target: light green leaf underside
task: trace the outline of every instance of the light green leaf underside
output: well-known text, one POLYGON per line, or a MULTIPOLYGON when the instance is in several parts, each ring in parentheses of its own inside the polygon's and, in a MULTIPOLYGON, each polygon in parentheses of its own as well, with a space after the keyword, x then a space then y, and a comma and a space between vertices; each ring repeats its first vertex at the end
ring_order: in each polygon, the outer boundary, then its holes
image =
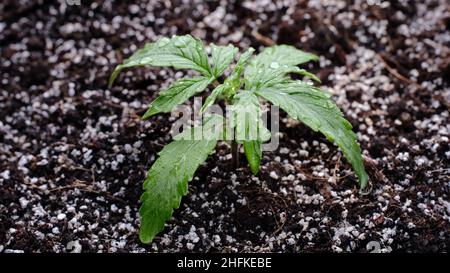
POLYGON ((361 188, 365 187, 368 177, 364 169, 363 161, 360 148, 358 144, 356 135, 352 130, 351 124, 344 118, 342 113, 330 98, 330 96, 319 89, 300 81, 291 81, 278 84, 265 88, 256 91, 257 94, 283 109, 293 118, 301 121, 315 131, 319 131, 325 135, 330 141, 334 141, 340 148, 344 155, 351 164, 356 173, 359 178, 361 188))
POLYGON ((150 66, 168 66, 180 69, 191 69, 199 72, 205 76, 209 77, 212 76, 211 69, 208 61, 208 57, 201 41, 189 35, 179 36, 176 35, 171 38, 163 38, 154 43, 149 43, 135 53, 121 64, 116 67, 109 80, 109 86, 113 83, 120 71, 126 68, 132 67, 149 65, 150 66))
MULTIPOLYGON (((207 140, 176 140, 165 146, 159 154, 159 158, 155 162, 149 171, 143 185, 145 191, 141 197, 142 204, 140 209, 141 221, 140 238, 143 243, 150 243, 156 235, 163 230, 165 221, 170 219, 174 210, 180 206, 182 196, 186 195, 188 190, 188 183, 193 177, 196 170, 206 159, 216 146, 217 140, 213 139, 207 140)), ((201 127, 197 127, 192 130, 201 130, 201 127)), ((217 121, 217 118, 211 118, 212 121, 217 121)))
POLYGON ((245 71, 246 89, 255 89, 265 87, 288 80, 289 80, 288 73, 297 73, 312 78, 313 80, 320 81, 317 77, 303 69, 298 68, 297 65, 314 60, 318 60, 318 57, 313 54, 304 52, 295 48, 295 47, 284 45, 268 47, 251 60, 245 71))
POLYGON ((191 97, 196 94, 203 91, 215 78, 199 77, 196 78, 183 78, 179 80, 174 82, 169 88, 161 92, 158 98, 156 99, 150 104, 149 108, 143 116, 142 118, 146 119, 154 115, 162 112, 166 113, 169 112, 176 106, 183 103, 191 97))
POLYGON ((213 74, 216 78, 220 76, 229 66, 238 50, 239 49, 233 46, 234 45, 223 46, 219 46, 212 44, 211 45, 211 53, 213 64, 213 74))

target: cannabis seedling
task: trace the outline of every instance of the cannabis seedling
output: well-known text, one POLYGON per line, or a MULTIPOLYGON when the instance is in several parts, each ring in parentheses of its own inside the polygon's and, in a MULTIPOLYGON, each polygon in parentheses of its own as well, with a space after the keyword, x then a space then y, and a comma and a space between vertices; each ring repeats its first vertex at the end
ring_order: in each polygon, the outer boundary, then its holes
POLYGON ((201 41, 189 35, 163 38, 156 42, 147 44, 115 68, 109 82, 110 86, 122 69, 139 66, 168 66, 179 69, 193 69, 201 75, 197 77, 186 77, 176 81, 166 90, 162 91, 157 99, 152 102, 143 117, 145 119, 162 112, 169 112, 176 106, 186 101, 212 84, 214 88, 201 109, 202 113, 219 99, 224 99, 226 103, 231 104, 231 113, 226 120, 222 115, 211 114, 204 120, 202 125, 183 132, 175 137, 173 142, 164 147, 148 173, 143 185, 144 191, 141 197, 142 204, 140 210, 141 219, 140 240, 145 243, 151 242, 157 233, 163 230, 165 222, 172 216, 173 210, 180 206, 181 197, 188 193, 188 181, 192 179, 196 170, 214 149, 218 141, 231 138, 232 150, 237 154, 237 145, 241 143, 252 173, 256 175, 258 171, 262 154, 261 144, 270 139, 270 134, 261 121, 260 99, 268 101, 284 110, 289 116, 302 122, 315 131, 319 131, 338 146, 352 166, 359 180, 361 190, 366 186, 368 178, 364 168, 360 149, 351 125, 326 93, 306 82, 292 79, 289 74, 298 74, 319 82, 316 76, 298 67, 299 64, 317 60, 317 56, 286 45, 273 46, 265 49, 254 58, 252 47, 242 54, 228 76, 219 84, 219 78, 227 69, 234 59, 238 49, 232 45, 224 46, 210 45, 212 55, 210 60, 201 41))

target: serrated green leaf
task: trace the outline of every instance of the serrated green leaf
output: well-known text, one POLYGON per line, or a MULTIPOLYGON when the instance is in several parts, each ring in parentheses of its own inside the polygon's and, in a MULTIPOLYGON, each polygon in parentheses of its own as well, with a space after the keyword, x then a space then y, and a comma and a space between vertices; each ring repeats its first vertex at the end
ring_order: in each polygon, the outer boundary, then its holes
POLYGON ((135 53, 121 64, 116 67, 109 80, 109 85, 111 86, 120 71, 126 68, 132 67, 149 65, 150 66, 168 66, 180 69, 191 69, 199 72, 205 76, 210 77, 212 76, 211 69, 208 61, 208 57, 201 41, 189 35, 179 36, 176 35, 171 38, 163 38, 154 43, 149 43, 135 53))
POLYGON ((286 45, 277 45, 275 46, 267 47, 250 62, 253 63, 269 63, 267 64, 277 63, 280 67, 284 65, 294 66, 315 60, 319 60, 317 56, 311 53, 307 53, 292 46, 286 45))
POLYGON ((215 100, 226 90, 226 85, 222 84, 221 84, 214 88, 213 90, 209 96, 207 98, 201 108, 200 113, 202 113, 209 107, 214 104, 215 100))
POLYGON ((297 67, 296 66, 293 70, 288 72, 289 73, 294 73, 302 75, 308 77, 313 80, 317 82, 321 83, 321 81, 317 76, 312 73, 309 72, 304 69, 301 69, 297 67))
POLYGON ((360 148, 358 144, 356 135, 352 130, 352 126, 343 116, 342 112, 330 98, 330 96, 319 89, 300 81, 291 81, 273 85, 274 86, 263 88, 256 91, 257 94, 283 109, 293 118, 301 121, 315 131, 319 131, 325 135, 330 141, 334 141, 340 148, 344 155, 351 164, 356 173, 359 178, 361 188, 365 187, 367 183, 368 177, 365 171, 360 148))
POLYGON ((181 197, 186 195, 188 187, 187 182, 193 177, 194 173, 201 163, 203 163, 214 148, 216 144, 215 140, 194 141, 180 140, 171 143, 164 147, 157 160, 152 167, 148 174, 144 184, 145 191, 141 197, 142 206, 140 210, 141 220, 141 225, 140 238, 143 243, 147 243, 151 242, 156 234, 163 230, 165 221, 169 220, 173 213, 173 209, 177 209, 180 205, 181 197))
POLYGON ((165 113, 169 112, 176 106, 183 103, 191 97, 197 93, 202 92, 215 78, 199 77, 196 78, 183 78, 179 80, 174 82, 169 88, 161 92, 158 98, 156 99, 150 104, 149 108, 143 116, 142 119, 146 119, 158 113, 164 112, 165 113))
POLYGON ((234 69, 234 73, 238 76, 238 78, 240 77, 246 65, 252 56, 255 50, 253 50, 255 49, 251 47, 247 49, 247 51, 242 54, 241 55, 234 69))
POLYGON ((233 70, 233 71, 230 75, 230 76, 225 79, 224 83, 225 87, 226 85, 225 92, 228 98, 230 98, 240 89, 241 85, 241 76, 246 64, 247 64, 251 56, 253 55, 254 49, 250 47, 248 50, 241 55, 233 70))
POLYGON ((254 89, 266 87, 289 80, 288 73, 296 73, 308 76, 315 80, 319 80, 317 77, 303 69, 298 68, 297 65, 310 61, 318 60, 318 57, 313 54, 304 52, 295 48, 295 47, 284 45, 280 45, 267 48, 251 60, 245 71, 245 75, 246 89, 254 89))
MULTIPOLYGON (((176 140, 165 146, 161 152, 158 153, 159 157, 155 162, 149 171, 143 185, 144 191, 141 197, 142 204, 140 210, 141 219, 140 240, 144 243, 150 243, 156 235, 163 230, 165 221, 170 219, 174 210, 180 206, 182 196, 186 195, 188 190, 188 183, 193 177, 196 170, 206 159, 213 150, 218 140, 212 138, 203 140, 176 140)), ((216 122, 220 117, 209 118, 209 122, 216 122)), ((203 130, 202 127, 196 127, 191 130, 203 130)), ((210 126, 206 124, 203 126, 210 126)))
POLYGON ((257 140, 252 140, 250 141, 243 141, 244 152, 245 154, 250 167, 251 172, 256 176, 259 171, 260 163, 261 162, 262 154, 261 141, 257 140))
POLYGON ((234 45, 223 46, 219 46, 212 44, 211 45, 211 52, 213 64, 213 74, 216 78, 220 76, 229 66, 238 50, 239 49, 233 46, 234 45))
POLYGON ((321 82, 319 78, 314 74, 307 71, 296 66, 290 66, 286 65, 282 67, 275 69, 268 67, 264 63, 262 66, 263 73, 261 75, 257 75, 255 79, 257 79, 258 84, 254 87, 258 88, 269 87, 275 84, 292 81, 292 78, 288 74, 292 73, 293 74, 297 74, 305 76, 317 82, 321 82))

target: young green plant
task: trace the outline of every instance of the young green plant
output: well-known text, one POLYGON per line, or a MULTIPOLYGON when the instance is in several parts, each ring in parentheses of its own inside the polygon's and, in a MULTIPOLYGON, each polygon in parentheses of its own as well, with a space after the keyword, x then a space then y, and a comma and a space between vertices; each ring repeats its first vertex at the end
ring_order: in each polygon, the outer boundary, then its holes
POLYGON ((211 53, 209 57, 202 42, 189 35, 161 39, 156 42, 147 44, 115 68, 110 78, 110 87, 119 73, 126 68, 142 66, 172 67, 176 69, 190 69, 198 72, 200 76, 183 78, 175 81, 152 102, 142 118, 147 119, 158 113, 167 113, 193 96, 203 91, 210 85, 215 86, 201 109, 202 113, 220 99, 231 105, 231 114, 228 118, 215 114, 208 115, 203 121, 202 125, 186 130, 177 136, 158 153, 159 157, 150 168, 143 185, 144 192, 141 197, 142 204, 140 210, 141 219, 140 238, 143 243, 150 243, 156 235, 163 230, 165 222, 171 218, 174 209, 179 208, 182 196, 188 193, 188 183, 193 177, 196 170, 213 151, 218 141, 232 138, 231 144, 234 157, 239 154, 238 145, 242 145, 251 171, 255 176, 258 172, 262 155, 262 144, 270 139, 271 135, 262 122, 260 100, 265 100, 281 108, 292 118, 300 121, 313 130, 320 132, 337 145, 350 163, 359 179, 360 188, 364 189, 368 180, 356 135, 352 130, 352 125, 344 118, 342 113, 327 93, 304 81, 291 79, 290 74, 298 74, 320 82, 316 76, 297 66, 318 59, 315 55, 307 53, 287 45, 279 45, 266 48, 259 54, 254 56, 252 47, 242 54, 223 82, 218 82, 222 75, 231 65, 238 51, 233 45, 221 46, 210 44, 211 53))

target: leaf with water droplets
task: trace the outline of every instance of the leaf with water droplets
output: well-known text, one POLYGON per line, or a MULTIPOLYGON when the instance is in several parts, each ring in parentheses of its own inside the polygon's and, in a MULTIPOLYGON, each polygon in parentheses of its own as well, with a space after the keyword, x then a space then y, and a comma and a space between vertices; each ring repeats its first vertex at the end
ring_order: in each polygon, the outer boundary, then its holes
POLYGON ((271 62, 270 67, 272 69, 278 69, 280 66, 281 65, 277 62, 271 62))
POLYGON ((246 89, 258 88, 265 87, 291 79, 286 74, 293 73, 297 73, 312 78, 313 80, 320 81, 317 77, 303 69, 298 68, 297 65, 310 61, 318 60, 317 56, 299 50, 294 47, 285 45, 279 45, 266 48, 254 58, 250 62, 245 71, 246 89))
POLYGON ((211 45, 211 52, 213 64, 213 69, 212 73, 216 78, 220 76, 229 66, 238 50, 237 48, 232 45, 224 46, 219 46, 212 44, 211 45))
POLYGON ((142 119, 146 119, 154 115, 162 112, 166 113, 171 111, 175 106, 184 102, 194 95, 198 93, 203 91, 214 79, 213 77, 208 78, 206 77, 198 77, 196 78, 183 78, 179 80, 174 82, 168 89, 161 92, 159 97, 150 104, 149 108, 143 116, 142 119))
MULTIPOLYGON (((186 195, 188 191, 188 183, 193 177, 196 170, 206 159, 213 150, 218 140, 210 137, 206 139, 194 140, 175 140, 166 146, 158 153, 159 157, 152 166, 148 173, 143 186, 145 191, 142 195, 140 199, 142 203, 140 210, 141 221, 140 238, 143 243, 148 243, 152 241, 156 234, 163 230, 165 221, 170 219, 174 210, 180 206, 182 196, 186 195)), ((203 126, 199 126, 192 129, 194 131, 199 130, 204 133, 203 127, 209 127, 209 122, 217 123, 222 117, 216 115, 206 120, 203 126)))
POLYGON ((166 37, 164 37, 160 39, 157 43, 158 47, 163 47, 169 43, 170 41, 170 39, 166 37))
POLYGON ((109 80, 109 85, 111 86, 115 79, 122 70, 126 68, 149 65, 158 67, 165 66, 173 67, 179 69, 191 69, 199 72, 206 77, 212 76, 211 68, 208 62, 208 57, 201 41, 189 35, 181 36, 176 36, 176 35, 171 38, 163 38, 156 42, 147 44, 141 49, 136 52, 122 63, 116 67, 109 80))
POLYGON ((293 118, 301 121, 315 131, 319 131, 325 135, 328 140, 332 141, 338 145, 346 158, 350 162, 359 178, 361 188, 365 187, 367 183, 368 177, 365 171, 360 147, 358 146, 356 134, 352 131, 352 125, 344 118, 342 113, 338 107, 334 104, 326 93, 315 87, 300 81, 288 81, 276 84, 256 90, 256 94, 264 98, 285 111, 293 118))

